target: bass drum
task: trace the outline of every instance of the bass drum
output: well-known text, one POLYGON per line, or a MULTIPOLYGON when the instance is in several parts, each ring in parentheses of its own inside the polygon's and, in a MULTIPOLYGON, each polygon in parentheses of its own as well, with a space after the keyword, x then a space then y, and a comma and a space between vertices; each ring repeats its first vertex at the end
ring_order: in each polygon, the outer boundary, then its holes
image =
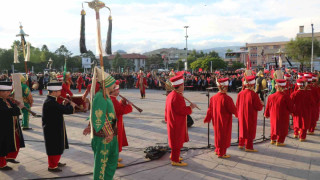
POLYGON ((39 84, 40 83, 36 82, 32 85, 32 89, 37 90, 39 88, 39 84))

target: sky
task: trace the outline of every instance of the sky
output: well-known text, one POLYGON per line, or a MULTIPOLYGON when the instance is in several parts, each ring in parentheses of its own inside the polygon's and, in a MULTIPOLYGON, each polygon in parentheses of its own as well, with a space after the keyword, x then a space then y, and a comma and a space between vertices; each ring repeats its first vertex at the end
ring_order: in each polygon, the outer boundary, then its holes
MULTIPOLYGON (((305 25, 305 32, 311 32, 311 23, 313 23, 315 32, 320 32, 320 18, 319 14, 320 0, 308 0, 304 1, 298 0, 170 0, 101 0, 112 9, 113 22, 112 43, 112 51, 123 50, 129 53, 143 53, 157 49, 174 47, 182 49, 186 46, 185 36, 187 30, 183 27, 188 25, 188 49, 194 49, 198 50, 226 46, 245 46, 245 43, 287 41, 295 37, 299 30, 300 25, 305 25)), ((79 55, 80 22, 81 18, 82 0, 14 0, 16 1, 6 0, 1 3, 0 12, 0 48, 10 48, 14 40, 20 40, 16 36, 19 32, 19 21, 23 25, 25 33, 30 35, 26 38, 33 46, 41 48, 45 43, 51 52, 64 45, 75 55, 79 55)), ((96 23, 94 10, 90 9, 85 2, 84 7, 86 14, 86 44, 88 49, 96 53, 96 23)), ((107 35, 108 17, 109 13, 107 9, 102 9, 100 13, 101 21, 101 35, 104 48, 107 35)))

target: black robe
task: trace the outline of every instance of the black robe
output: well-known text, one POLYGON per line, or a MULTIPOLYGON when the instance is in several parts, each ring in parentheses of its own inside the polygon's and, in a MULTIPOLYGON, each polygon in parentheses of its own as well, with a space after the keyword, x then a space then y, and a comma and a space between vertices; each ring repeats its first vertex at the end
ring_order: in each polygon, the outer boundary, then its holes
POLYGON ((19 108, 9 100, 7 100, 12 108, 9 108, 7 104, 4 100, 4 99, 0 98, 0 116, 1 114, 0 123, 1 121, 0 130, 0 156, 6 156, 8 153, 17 151, 16 150, 15 133, 16 129, 18 130, 20 141, 20 147, 24 147, 24 140, 22 134, 22 133, 19 122, 19 117, 17 117, 21 114, 19 108), (16 119, 16 125, 14 125, 15 121, 14 119, 16 119))
POLYGON ((44 77, 39 77, 38 81, 39 85, 38 90, 43 90, 44 88, 44 77))
POLYGON ((55 97, 51 96, 48 95, 43 105, 42 118, 42 127, 43 127, 45 143, 47 155, 59 155, 63 154, 64 149, 69 149, 68 142, 63 114, 72 114, 74 111, 73 107, 69 104, 65 106, 60 104, 57 102, 55 97))

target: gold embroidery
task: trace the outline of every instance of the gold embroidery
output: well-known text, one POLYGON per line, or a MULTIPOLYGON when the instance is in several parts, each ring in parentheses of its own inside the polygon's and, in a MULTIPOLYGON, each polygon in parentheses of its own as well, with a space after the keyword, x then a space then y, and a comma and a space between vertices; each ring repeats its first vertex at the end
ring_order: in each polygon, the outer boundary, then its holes
POLYGON ((115 119, 115 114, 113 113, 109 113, 109 116, 112 118, 110 119, 115 119))
MULTIPOLYGON (((103 180, 104 179, 106 164, 108 160, 109 159, 105 156, 108 154, 108 150, 101 150, 100 153, 101 155, 102 153, 103 157, 101 160, 102 166, 101 164, 101 169, 99 179, 103 180)), ((106 149, 106 146, 105 147, 106 149)))
POLYGON ((29 90, 30 89, 26 88, 24 93, 26 94, 24 95, 28 95, 29 91, 29 90))
POLYGON ((104 112, 100 109, 99 109, 95 111, 95 114, 97 118, 95 122, 97 126, 101 126, 102 124, 101 118, 103 113, 104 112))

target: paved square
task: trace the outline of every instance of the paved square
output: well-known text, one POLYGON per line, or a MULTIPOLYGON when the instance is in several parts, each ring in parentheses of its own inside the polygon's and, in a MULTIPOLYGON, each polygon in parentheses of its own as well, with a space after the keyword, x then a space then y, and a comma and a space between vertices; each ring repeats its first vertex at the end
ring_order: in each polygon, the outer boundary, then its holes
MULTIPOLYGON (((146 161, 143 151, 145 147, 166 144, 167 140, 166 124, 164 122, 165 92, 158 90, 146 90, 146 99, 140 99, 139 90, 135 89, 121 90, 121 94, 126 97, 143 110, 141 114, 134 109, 132 113, 124 116, 124 120, 129 146, 124 148, 120 155, 124 164, 129 165, 116 171, 115 179, 128 180, 134 179, 145 180, 153 180, 188 179, 192 180, 205 179, 268 179, 320 179, 320 145, 319 130, 312 136, 308 135, 305 143, 292 138, 291 130, 285 142, 288 146, 282 147, 276 147, 268 141, 254 145, 260 151, 254 154, 238 150, 237 146, 230 147, 227 152, 231 155, 231 159, 218 159, 211 149, 191 149, 187 151, 183 151, 181 155, 189 165, 185 167, 171 167, 168 153, 159 160, 141 163, 146 161)), ((41 118, 35 118, 31 117, 30 124, 32 131, 23 131, 26 142, 26 148, 21 149, 17 159, 21 164, 9 164, 14 170, 7 172, 0 172, 0 179, 42 179, 58 177, 62 179, 92 179, 93 155, 90 145, 90 136, 83 136, 82 132, 88 123, 85 119, 89 116, 89 112, 70 115, 64 115, 65 119, 70 149, 65 150, 60 162, 68 163, 61 173, 52 173, 47 171, 47 157, 45 151, 44 139, 41 124, 41 118)), ((184 147, 207 147, 207 126, 203 122, 208 106, 208 99, 204 92, 196 91, 186 91, 185 96, 199 106, 202 110, 194 109, 192 116, 195 123, 189 130, 190 142, 186 143, 184 147)), ((46 96, 39 96, 37 91, 33 91, 35 103, 31 110, 41 114, 42 106, 46 96)), ((263 130, 263 117, 261 111, 258 117, 257 138, 261 138, 263 130)), ((233 127, 232 142, 237 142, 237 119, 233 118, 233 127)), ((210 145, 214 142, 212 123, 210 124, 210 145)), ((269 137, 269 119, 266 119, 266 137, 269 137)), ((229 93, 235 103, 237 94, 229 93)), ((211 97, 215 93, 209 93, 211 97)))

